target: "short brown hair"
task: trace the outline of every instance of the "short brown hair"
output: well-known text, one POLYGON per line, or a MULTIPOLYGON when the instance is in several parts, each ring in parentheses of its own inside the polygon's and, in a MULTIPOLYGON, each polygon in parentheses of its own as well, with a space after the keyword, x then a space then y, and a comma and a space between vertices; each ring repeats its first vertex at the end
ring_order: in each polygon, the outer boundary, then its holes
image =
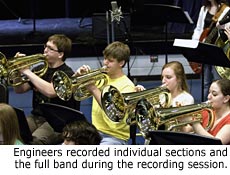
POLYGON ((102 139, 98 131, 94 125, 85 120, 80 120, 82 121, 75 121, 66 125, 63 129, 63 135, 64 139, 67 139, 75 142, 76 145, 99 145, 102 139))
POLYGON ((226 79, 227 78, 223 78, 221 79, 213 81, 216 82, 220 88, 222 93, 223 93, 224 96, 230 95, 230 80, 226 79))
POLYGON ((63 52, 64 54, 63 59, 61 60, 65 61, 66 59, 70 54, 72 50, 72 43, 71 39, 66 36, 67 35, 61 34, 55 34, 51 36, 48 39, 48 41, 51 41, 56 45, 59 52, 63 52))
POLYGON ((118 41, 116 41, 110 44, 104 49, 103 54, 106 59, 109 58, 113 58, 117 60, 118 62, 125 61, 125 64, 122 66, 124 67, 127 61, 129 61, 130 53, 130 49, 128 45, 118 41))

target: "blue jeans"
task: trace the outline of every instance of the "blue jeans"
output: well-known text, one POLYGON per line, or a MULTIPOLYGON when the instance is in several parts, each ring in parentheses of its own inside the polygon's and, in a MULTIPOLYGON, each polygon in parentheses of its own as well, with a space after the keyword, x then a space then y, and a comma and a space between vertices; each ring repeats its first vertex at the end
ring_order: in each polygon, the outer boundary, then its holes
POLYGON ((102 138, 100 145, 127 145, 127 142, 124 140, 119 139, 107 134, 100 132, 99 132, 102 138))
POLYGON ((204 70, 204 94, 203 98, 205 102, 206 101, 209 93, 209 89, 212 82, 215 80, 221 79, 220 75, 218 73, 215 68, 215 66, 206 64, 205 63, 203 68, 204 70))

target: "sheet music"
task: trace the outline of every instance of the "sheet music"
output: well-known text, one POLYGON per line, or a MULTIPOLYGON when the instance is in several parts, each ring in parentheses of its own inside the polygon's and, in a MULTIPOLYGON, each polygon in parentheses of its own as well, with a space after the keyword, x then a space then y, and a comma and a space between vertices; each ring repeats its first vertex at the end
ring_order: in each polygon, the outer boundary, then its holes
POLYGON ((173 45, 174 46, 180 47, 193 48, 197 48, 199 43, 199 40, 185 39, 175 39, 173 45))

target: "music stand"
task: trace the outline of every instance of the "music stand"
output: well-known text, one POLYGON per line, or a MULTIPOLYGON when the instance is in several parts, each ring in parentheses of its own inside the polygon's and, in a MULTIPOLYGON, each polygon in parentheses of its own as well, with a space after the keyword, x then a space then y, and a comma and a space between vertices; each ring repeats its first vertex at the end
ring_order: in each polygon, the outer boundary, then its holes
MULTIPOLYGON (((183 55, 188 61, 200 63, 205 64, 220 66, 225 67, 229 67, 230 69, 230 61, 224 52, 223 49, 213 44, 199 42, 199 41, 183 39, 175 39, 173 46, 176 47, 180 47, 180 49, 183 55)), ((204 79, 204 73, 202 70, 202 85, 201 89, 202 95, 202 101, 205 99, 203 99, 204 79)))
POLYGON ((183 11, 181 7, 169 5, 161 4, 144 4, 143 9, 140 9, 140 11, 133 15, 132 18, 140 19, 140 24, 149 25, 154 25, 157 23, 159 23, 165 25, 165 41, 166 45, 165 49, 166 57, 166 64, 168 61, 168 48, 167 50, 168 44, 168 24, 169 22, 180 23, 184 23, 193 24, 193 22, 191 18, 187 12, 183 11), (144 19, 153 19, 151 20, 142 20, 144 19))
POLYGON ((25 114, 23 110, 19 108, 13 107, 17 115, 19 125, 20 133, 21 137, 25 144, 29 144, 33 141, 33 137, 31 132, 27 121, 26 118, 25 114))
POLYGON ((175 132, 162 130, 156 130, 158 131, 153 131, 149 132, 149 136, 151 137, 150 144, 151 145, 222 145, 222 143, 220 139, 218 139, 210 137, 203 136, 195 134, 179 132, 175 132))
POLYGON ((7 85, 4 83, 0 82, 0 102, 7 103, 9 102, 9 91, 7 85))
POLYGON ((47 121, 52 127, 56 132, 62 132, 65 125, 72 122, 82 120, 86 120, 86 118, 82 112, 68 107, 56 104, 48 103, 44 103, 40 104, 40 109, 42 110, 43 114, 47 121))

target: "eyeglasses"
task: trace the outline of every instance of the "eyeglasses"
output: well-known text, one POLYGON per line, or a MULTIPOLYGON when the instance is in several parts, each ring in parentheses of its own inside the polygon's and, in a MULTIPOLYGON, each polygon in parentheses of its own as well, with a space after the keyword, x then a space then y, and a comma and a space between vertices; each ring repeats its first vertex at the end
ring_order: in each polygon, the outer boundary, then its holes
POLYGON ((59 50, 53 49, 51 46, 44 44, 44 49, 48 48, 47 49, 47 50, 57 52, 59 52, 59 50))

